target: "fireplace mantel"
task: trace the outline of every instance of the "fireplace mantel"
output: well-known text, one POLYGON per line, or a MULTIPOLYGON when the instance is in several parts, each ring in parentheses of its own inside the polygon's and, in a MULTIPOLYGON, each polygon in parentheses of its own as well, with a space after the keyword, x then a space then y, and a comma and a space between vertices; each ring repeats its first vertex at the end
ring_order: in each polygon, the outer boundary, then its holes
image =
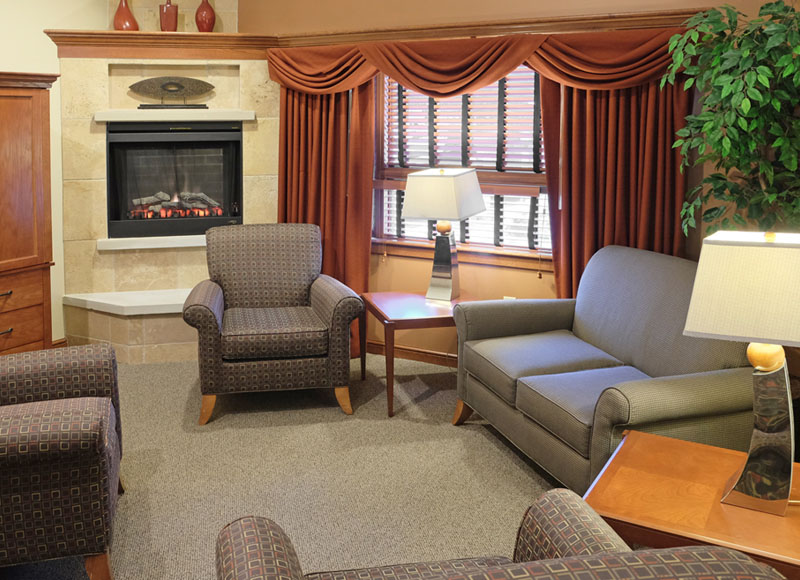
POLYGON ((252 110, 228 109, 191 109, 171 108, 169 109, 113 109, 98 111, 94 114, 94 122, 193 122, 216 121, 256 121, 256 112, 252 110))

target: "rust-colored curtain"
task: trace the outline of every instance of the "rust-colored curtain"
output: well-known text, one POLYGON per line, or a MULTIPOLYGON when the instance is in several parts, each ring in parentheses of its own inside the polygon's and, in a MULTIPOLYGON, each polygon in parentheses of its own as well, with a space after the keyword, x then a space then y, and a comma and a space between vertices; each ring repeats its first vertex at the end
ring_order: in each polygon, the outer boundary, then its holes
POLYGON ((683 126, 690 107, 690 95, 678 87, 668 86, 659 91, 658 82, 670 60, 667 51, 668 39, 679 29, 614 32, 614 42, 609 42, 609 33, 552 36, 525 62, 544 76, 541 95, 556 285, 559 297, 574 297, 583 270, 590 257, 604 245, 617 244, 681 256, 685 250, 679 214, 686 191, 686 180, 680 173, 680 154, 671 147, 676 131, 683 126))
MULTIPOLYGON (((371 231, 375 103, 374 78, 377 72, 352 46, 301 49, 271 50, 268 56, 271 77, 281 84, 278 200, 278 221, 314 223, 320 226, 323 244, 323 273, 333 276, 360 294, 368 290, 371 231)), ((355 323, 352 328, 351 355, 358 355, 358 329, 355 323)))

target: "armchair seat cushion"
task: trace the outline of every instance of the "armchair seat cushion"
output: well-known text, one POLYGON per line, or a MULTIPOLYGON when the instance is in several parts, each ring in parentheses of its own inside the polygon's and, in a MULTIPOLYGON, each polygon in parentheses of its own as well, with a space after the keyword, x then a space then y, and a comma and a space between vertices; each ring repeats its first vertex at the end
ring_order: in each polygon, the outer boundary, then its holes
POLYGON ((488 568, 513 564, 512 560, 506 557, 498 556, 489 557, 473 558, 415 563, 337 571, 309 573, 304 576, 305 580, 381 580, 385 579, 400 580, 422 580, 440 577, 445 578, 456 576, 463 578, 477 572, 481 572, 488 568))
POLYGON ((566 443, 584 457, 589 458, 594 412, 597 402, 604 390, 618 383, 649 378, 646 374, 631 366, 614 367, 555 374, 525 377, 518 381, 516 400, 516 408, 528 417, 552 433, 557 434, 566 443))
POLYGON ((221 341, 222 358, 226 360, 279 359, 325 356, 328 351, 329 336, 327 327, 311 307, 297 306, 276 308, 230 308, 224 311, 221 341))
POLYGON ((575 336, 570 330, 557 330, 532 334, 467 341, 464 345, 463 368, 474 376, 511 406, 516 403, 517 380, 522 377, 563 373, 571 371, 621 366, 621 361, 575 336))

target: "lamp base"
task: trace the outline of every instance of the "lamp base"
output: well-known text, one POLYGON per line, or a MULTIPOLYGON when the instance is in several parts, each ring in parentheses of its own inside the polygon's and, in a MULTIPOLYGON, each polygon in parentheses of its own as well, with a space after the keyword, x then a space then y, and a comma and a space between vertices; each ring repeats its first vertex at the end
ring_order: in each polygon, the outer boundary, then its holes
POLYGON ((778 369, 770 372, 755 371, 753 375, 754 395, 754 423, 749 452, 741 472, 729 481, 722 499, 723 503, 783 516, 790 502, 794 449, 794 431, 792 405, 787 367, 783 363, 778 369))
POLYGON ((431 278, 426 298, 433 300, 451 301, 459 296, 460 292, 457 253, 454 239, 449 233, 437 235, 435 239, 434 258, 431 278))

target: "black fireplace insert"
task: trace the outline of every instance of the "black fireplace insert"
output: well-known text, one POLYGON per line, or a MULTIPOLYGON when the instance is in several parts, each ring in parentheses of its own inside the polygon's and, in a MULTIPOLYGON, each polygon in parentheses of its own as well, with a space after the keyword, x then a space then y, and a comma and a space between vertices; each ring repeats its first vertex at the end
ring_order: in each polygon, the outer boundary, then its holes
POLYGON ((159 122, 155 123, 116 122, 107 124, 108 234, 110 238, 203 234, 209 227, 242 223, 242 130, 240 122, 159 122))

